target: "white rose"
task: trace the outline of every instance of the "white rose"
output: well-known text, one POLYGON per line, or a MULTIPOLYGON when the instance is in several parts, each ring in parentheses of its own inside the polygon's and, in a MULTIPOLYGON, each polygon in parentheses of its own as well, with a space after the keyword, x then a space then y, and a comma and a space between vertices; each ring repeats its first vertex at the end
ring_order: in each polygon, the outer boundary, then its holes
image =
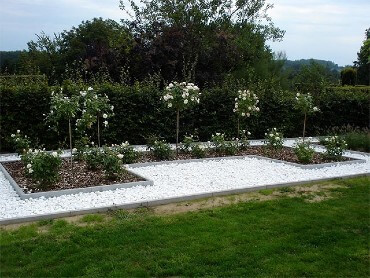
POLYGON ((184 101, 184 104, 188 104, 188 100, 186 98, 184 101))
POLYGON ((104 121, 104 125, 107 126, 108 125, 108 121, 104 121))
POLYGON ((78 149, 74 148, 73 147, 72 152, 77 152, 77 150, 78 149))
POLYGON ((244 117, 245 115, 245 113, 243 111, 241 115, 244 117))
POLYGON ((247 134, 250 135, 252 134, 248 131, 247 134))
POLYGON ((27 169, 29 169, 33 166, 31 164, 27 164, 26 168, 27 166, 27 169))
POLYGON ((250 117, 250 113, 245 114, 248 116, 246 117, 250 117))
POLYGON ((31 167, 28 171, 30 174, 33 173, 33 169, 31 167))
POLYGON ((123 154, 119 154, 116 156, 120 159, 124 158, 123 157, 123 154))
POLYGON ((168 103, 168 108, 171 108, 172 107, 172 103, 168 103))
POLYGON ((20 132, 20 130, 17 130, 18 135, 20 132))
POLYGON ((89 88, 86 90, 91 91, 94 89, 92 87, 87 87, 89 88))
POLYGON ((83 97, 87 96, 86 95, 86 92, 84 91, 80 91, 80 95, 83 97))
POLYGON ((15 136, 15 134, 11 134, 11 137, 14 138, 15 136))
POLYGON ((104 120, 105 119, 109 116, 108 115, 104 113, 103 116, 104 120))

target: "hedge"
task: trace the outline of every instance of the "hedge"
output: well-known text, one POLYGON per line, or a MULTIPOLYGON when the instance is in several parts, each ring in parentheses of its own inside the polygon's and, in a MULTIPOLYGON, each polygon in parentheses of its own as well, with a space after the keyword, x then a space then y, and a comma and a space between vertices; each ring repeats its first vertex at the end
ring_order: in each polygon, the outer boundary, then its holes
MULTIPOLYGON (((107 94, 115 108, 115 116, 111 119, 109 128, 103 131, 103 140, 106 144, 117 143, 128 140, 132 144, 144 144, 149 136, 159 136, 169 141, 175 142, 175 112, 165 107, 160 100, 160 90, 154 86, 139 84, 132 86, 126 86, 110 84, 104 84, 94 88, 99 91, 107 94)), ((0 151, 12 151, 9 135, 19 129, 36 143, 49 149, 67 146, 67 126, 62 126, 58 134, 49 130, 43 116, 49 112, 50 95, 52 90, 59 89, 45 84, 31 84, 16 86, 0 86, 0 151)), ((315 97, 315 101, 322 111, 308 118, 307 131, 308 135, 315 135, 326 134, 331 127, 349 125, 360 127, 368 127, 369 121, 369 90, 361 87, 361 90, 344 90, 339 87, 334 87, 315 97)), ((232 111, 234 103, 235 92, 224 88, 203 89, 200 104, 192 109, 182 112, 180 122, 180 136, 197 133, 201 140, 208 141, 214 132, 224 132, 231 137, 236 136, 236 125, 237 119, 232 111)), ((276 127, 282 130, 285 136, 293 137, 301 135, 302 125, 302 115, 294 109, 295 96, 293 92, 266 90, 260 93, 260 115, 252 117, 242 124, 242 128, 247 128, 254 138, 263 138, 266 130, 272 127, 276 127)), ((65 86, 65 91, 70 94, 80 91, 75 85, 65 86)))

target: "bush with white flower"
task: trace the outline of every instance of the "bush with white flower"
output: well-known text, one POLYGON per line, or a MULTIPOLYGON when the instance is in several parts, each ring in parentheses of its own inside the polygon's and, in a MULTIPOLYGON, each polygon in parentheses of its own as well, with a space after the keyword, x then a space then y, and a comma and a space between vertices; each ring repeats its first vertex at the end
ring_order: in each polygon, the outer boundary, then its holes
POLYGON ((172 158, 172 153, 173 153, 170 145, 163 140, 155 140, 157 139, 150 141, 148 144, 148 148, 152 153, 156 160, 167 160, 172 158))
POLYGON ((238 95, 235 99, 235 102, 233 112, 234 112, 238 115, 237 124, 237 131, 238 137, 240 134, 240 118, 248 118, 253 115, 258 113, 261 110, 258 106, 259 100, 257 95, 253 92, 249 90, 240 90, 238 91, 238 95))
POLYGON ((76 121, 76 126, 80 131, 84 131, 92 127, 96 122, 97 126, 98 146, 101 146, 100 130, 101 120, 104 127, 107 128, 109 124, 109 118, 113 116, 114 106, 110 104, 110 101, 107 95, 102 95, 96 92, 92 87, 88 87, 88 89, 84 91, 80 91, 80 94, 82 102, 82 113, 81 118, 76 121))
POLYGON ((194 157, 198 158, 202 158, 206 156, 206 153, 207 149, 202 144, 196 143, 199 141, 197 137, 193 135, 188 135, 184 137, 184 139, 181 144, 181 150, 185 153, 189 153, 194 157))
POLYGON ((221 133, 216 133, 212 135, 211 140, 214 150, 217 154, 224 155, 232 155, 236 154, 238 150, 238 146, 236 142, 232 141, 226 141, 225 138, 225 134, 221 133))
POLYGON ((113 180, 120 176, 122 173, 126 171, 123 166, 122 160, 123 158, 123 154, 121 154, 114 149, 105 147, 102 153, 102 165, 106 178, 113 180))
POLYGON ((139 153, 130 145, 128 141, 126 141, 119 145, 114 147, 118 153, 122 156, 121 159, 124 164, 128 164, 136 162, 139 157, 139 153))
POLYGON ((315 151, 313 147, 310 146, 311 142, 306 140, 305 142, 303 139, 299 138, 296 142, 294 147, 294 151, 299 161, 303 163, 311 163, 313 159, 315 151))
POLYGON ((35 150, 29 149, 26 153, 21 156, 21 160, 25 166, 26 176, 30 177, 39 187, 44 189, 51 185, 59 180, 59 172, 62 162, 60 155, 62 153, 54 151, 50 153, 43 150, 33 149, 35 150))
POLYGON ((303 142, 305 139, 306 123, 307 117, 310 113, 311 114, 321 111, 320 110, 317 106, 314 106, 313 99, 310 93, 305 94, 299 93, 297 93, 295 98, 296 100, 295 107, 304 115, 303 128, 303 142))
POLYGON ((237 137, 238 143, 238 148, 241 150, 246 150, 249 146, 250 144, 248 138, 251 134, 249 131, 245 130, 241 130, 238 139, 237 137))
POLYGON ((68 121, 68 126, 69 140, 71 155, 71 169, 73 166, 72 162, 73 156, 72 149, 73 151, 72 136, 72 120, 76 117, 79 110, 79 96, 75 95, 69 97, 64 95, 62 87, 59 92, 55 93, 54 90, 51 95, 51 108, 50 112, 47 116, 46 120, 53 124, 54 124, 54 128, 58 129, 58 125, 60 121, 68 121))
POLYGON ((22 135, 20 130, 17 130, 16 132, 17 133, 11 134, 11 139, 14 145, 14 147, 17 153, 20 154, 27 152, 30 147, 31 142, 27 136, 28 135, 22 135))
POLYGON ((192 83, 182 82, 181 83, 175 82, 171 82, 165 89, 161 98, 162 100, 168 108, 172 108, 176 110, 177 119, 176 122, 176 152, 178 152, 179 132, 179 123, 180 111, 190 107, 195 104, 199 104, 200 100, 200 95, 201 95, 199 87, 192 83))
POLYGON ((346 147, 348 146, 346 142, 342 137, 335 135, 333 136, 327 137, 324 139, 326 148, 326 151, 324 155, 329 159, 338 160, 340 160, 346 147))
POLYGON ((276 129, 277 128, 271 128, 273 129, 269 129, 265 135, 265 144, 270 148, 276 150, 280 149, 283 147, 284 137, 283 139, 283 134, 276 129))

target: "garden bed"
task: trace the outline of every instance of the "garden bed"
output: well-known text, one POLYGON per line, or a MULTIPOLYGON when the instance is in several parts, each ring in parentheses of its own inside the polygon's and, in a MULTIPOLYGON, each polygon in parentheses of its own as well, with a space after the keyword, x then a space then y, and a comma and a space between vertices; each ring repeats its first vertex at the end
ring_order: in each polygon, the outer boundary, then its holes
MULTIPOLYGON (((294 163, 305 165, 308 165, 299 161, 295 153, 293 148, 289 147, 284 147, 276 151, 272 150, 265 146, 250 146, 245 150, 239 151, 233 155, 238 156, 255 155, 294 163)), ((311 164, 320 164, 327 163, 354 160, 348 157, 341 157, 340 160, 335 160, 326 158, 322 153, 315 152, 311 164)), ((149 152, 147 153, 142 153, 138 160, 139 163, 144 162, 149 162, 160 161, 149 152)), ((188 153, 179 152, 179 154, 176 158, 176 155, 172 156, 169 160, 184 160, 188 159, 197 158, 188 153)), ((206 152, 205 158, 213 158, 225 156, 230 156, 234 154, 220 154, 212 150, 206 152)))
POLYGON ((62 166, 59 172, 60 179, 56 183, 44 188, 40 188, 29 178, 25 174, 25 167, 21 161, 16 161, 3 163, 3 166, 18 185, 24 192, 29 193, 38 192, 57 191, 62 190, 84 188, 96 186, 129 183, 143 181, 144 179, 130 172, 125 171, 114 179, 109 179, 105 177, 103 170, 99 169, 95 171, 88 169, 84 161, 73 161, 73 172, 71 172, 70 164, 69 160, 63 159, 62 166))

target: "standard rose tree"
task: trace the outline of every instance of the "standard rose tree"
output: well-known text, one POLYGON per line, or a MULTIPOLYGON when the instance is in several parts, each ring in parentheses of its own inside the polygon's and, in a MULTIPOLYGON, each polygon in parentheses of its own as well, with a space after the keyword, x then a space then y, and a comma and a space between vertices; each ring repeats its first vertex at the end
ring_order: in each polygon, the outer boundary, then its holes
POLYGON ((181 83, 175 82, 171 82, 165 89, 161 98, 165 103, 167 107, 175 109, 176 113, 176 154, 178 154, 179 130, 179 124, 180 112, 190 107, 194 104, 199 104, 200 98, 199 100, 201 94, 199 88, 195 84, 183 82, 181 83))
POLYGON ((304 114, 303 129, 303 141, 305 140, 305 136, 306 124, 307 116, 308 114, 312 114, 316 112, 320 111, 318 107, 314 106, 312 97, 309 93, 307 94, 296 93, 296 101, 295 105, 297 109, 298 109, 304 114))
POLYGON ((51 108, 50 112, 47 117, 47 121, 54 124, 54 128, 58 129, 58 125, 60 121, 68 121, 69 140, 71 156, 70 160, 72 169, 73 165, 73 156, 72 135, 72 131, 71 124, 72 120, 76 117, 77 113, 79 110, 79 95, 74 95, 70 97, 63 94, 63 90, 62 87, 58 93, 52 92, 51 97, 51 108))
POLYGON ((261 109, 257 106, 259 102, 257 95, 249 90, 239 90, 238 92, 238 96, 235 100, 235 105, 233 110, 237 115, 237 137, 239 138, 241 137, 240 130, 240 118, 248 118, 252 115, 257 114, 260 110, 261 109))
POLYGON ((96 92, 91 86, 85 91, 80 91, 80 96, 83 103, 81 104, 83 105, 81 119, 76 120, 76 126, 80 131, 84 131, 92 127, 92 125, 96 123, 97 125, 98 147, 102 146, 101 145, 100 126, 100 121, 102 118, 104 127, 108 127, 108 119, 113 116, 113 112, 114 106, 110 105, 110 101, 107 95, 101 95, 96 92))

